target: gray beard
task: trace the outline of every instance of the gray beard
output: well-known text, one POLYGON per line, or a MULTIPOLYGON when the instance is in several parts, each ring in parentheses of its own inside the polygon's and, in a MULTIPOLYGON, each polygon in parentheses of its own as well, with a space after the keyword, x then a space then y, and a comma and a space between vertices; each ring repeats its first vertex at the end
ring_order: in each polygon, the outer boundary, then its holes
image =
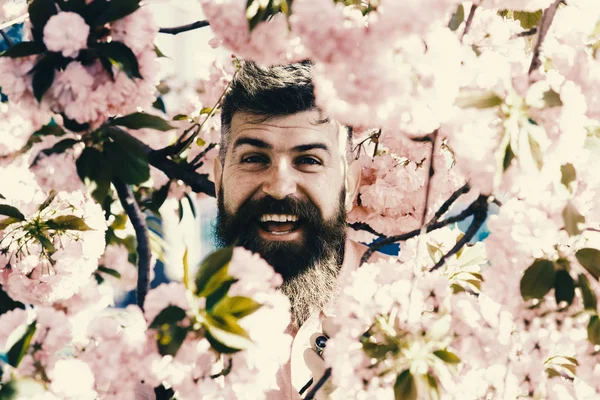
POLYGON ((291 305, 291 311, 292 315, 291 328, 296 331, 304 324, 309 317, 322 311, 333 301, 337 293, 339 284, 338 279, 339 273, 341 266, 337 264, 333 259, 328 261, 320 263, 285 281, 281 287, 282 292, 289 298, 291 305))

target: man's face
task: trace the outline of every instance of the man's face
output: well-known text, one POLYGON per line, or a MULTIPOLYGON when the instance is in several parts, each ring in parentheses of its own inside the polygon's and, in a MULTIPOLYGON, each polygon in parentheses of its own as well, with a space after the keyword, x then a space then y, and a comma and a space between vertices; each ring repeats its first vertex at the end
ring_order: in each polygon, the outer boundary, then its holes
POLYGON ((215 164, 215 172, 219 203, 219 216, 217 226, 217 234, 224 245, 236 243, 259 253, 287 279, 293 277, 315 263, 326 261, 341 263, 345 238, 345 208, 351 204, 354 186, 353 181, 348 195, 346 148, 347 144, 346 131, 334 122, 318 123, 322 116, 315 110, 261 121, 260 117, 242 113, 234 114, 231 125, 231 135, 223 166, 215 164))

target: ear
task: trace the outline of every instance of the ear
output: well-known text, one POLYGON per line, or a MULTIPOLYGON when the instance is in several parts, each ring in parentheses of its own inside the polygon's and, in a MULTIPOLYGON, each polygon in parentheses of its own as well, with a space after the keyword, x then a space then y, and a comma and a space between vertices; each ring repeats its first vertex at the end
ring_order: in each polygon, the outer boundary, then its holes
POLYGON ((362 170, 360 162, 353 160, 348 167, 346 177, 346 196, 345 203, 346 211, 349 212, 353 207, 354 200, 356 199, 360 185, 361 180, 361 176, 362 170))
POLYGON ((215 190, 217 199, 219 194, 221 184, 222 170, 222 166, 221 162, 220 157, 216 157, 214 160, 214 164, 213 168, 214 168, 215 190))

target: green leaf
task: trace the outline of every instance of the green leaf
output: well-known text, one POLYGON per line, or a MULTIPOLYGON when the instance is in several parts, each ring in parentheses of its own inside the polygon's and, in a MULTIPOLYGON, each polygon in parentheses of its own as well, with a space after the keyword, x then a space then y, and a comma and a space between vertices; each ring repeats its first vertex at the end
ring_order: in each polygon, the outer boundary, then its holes
POLYGON ((445 362, 451 364, 457 364, 461 362, 460 358, 455 354, 447 350, 437 350, 433 352, 434 355, 445 362))
POLYGON ((32 82, 33 92, 36 99, 41 102, 42 98, 49 88, 51 87, 55 77, 55 58, 47 55, 40 60, 32 70, 33 71, 32 82))
POLYGON ((515 158, 515 155, 510 144, 509 142, 506 148, 505 153, 503 160, 503 171, 506 171, 511 164, 513 159, 515 158))
POLYGON ((157 212, 158 212, 159 208, 163 205, 166 200, 168 195, 171 182, 170 181, 157 190, 154 190, 151 197, 151 205, 153 209, 157 212))
POLYGON ((142 158, 147 158, 147 153, 136 138, 130 135, 125 131, 117 127, 112 126, 108 126, 106 130, 109 135, 117 144, 121 146, 128 151, 142 158))
POLYGON ((35 158, 32 163, 34 166, 39 160, 40 154, 43 154, 47 156, 54 154, 60 154, 71 148, 76 144, 81 141, 70 138, 66 138, 58 142, 50 148, 42 150, 35 158))
POLYGON ((465 16, 464 8, 462 4, 459 4, 459 5, 456 11, 452 16, 448 26, 450 30, 455 31, 457 30, 464 20, 465 16))
POLYGON ((93 230, 85 222, 82 218, 72 215, 63 215, 50 220, 46 221, 46 225, 51 229, 58 230, 69 230, 84 231, 93 230))
POLYGON ((16 58, 29 56, 38 54, 43 53, 45 49, 44 45, 40 42, 25 41, 16 44, 9 48, 0 55, 6 57, 16 58))
POLYGON ((536 27, 539 23, 543 13, 541 9, 535 12, 515 11, 509 11, 505 10, 500 12, 501 16, 510 18, 516 21, 519 21, 521 25, 524 29, 530 29, 536 27))
POLYGON ((114 65, 126 73, 130 79, 137 78, 143 78, 140 74, 138 61, 135 55, 129 47, 122 43, 117 41, 113 41, 109 43, 97 43, 89 47, 96 51, 101 56, 105 57, 114 65))
POLYGON ((570 236, 574 236, 581 233, 580 224, 583 224, 585 221, 585 217, 579 213, 579 212, 570 200, 565 207, 562 213, 563 218, 565 225, 565 229, 570 236))
POLYGON ((104 144, 104 153, 112 168, 114 174, 127 184, 138 185, 148 180, 150 176, 150 172, 147 156, 144 154, 136 154, 114 142, 109 142, 104 144))
POLYGON ((541 259, 537 259, 525 272, 520 282, 520 291, 522 296, 525 300, 532 299, 541 299, 554 287, 555 275, 555 271, 553 262, 541 259))
POLYGON ((48 255, 51 255, 56 252, 56 249, 54 245, 51 240, 47 237, 43 235, 38 235, 36 237, 48 255))
POLYGON ((195 203, 194 201, 189 194, 190 193, 185 193, 184 195, 188 202, 188 204, 192 213, 193 217, 195 218, 197 217, 195 203))
POLYGON ((591 316, 591 317, 587 327, 588 340, 593 344, 596 345, 600 345, 600 318, 596 315, 591 316))
POLYGON ((543 166, 543 153, 541 149, 540 144, 531 136, 533 135, 528 135, 528 139, 531 152, 531 155, 535 164, 540 172, 543 166))
POLYGON ((493 92, 481 93, 466 92, 462 92, 458 97, 456 101, 456 105, 461 108, 474 108, 481 109, 497 107, 503 103, 503 99, 493 92))
POLYGON ((554 288, 555 286, 555 297, 557 305, 562 301, 566 301, 570 305, 572 304, 575 294, 575 285, 574 281, 570 275, 569 272, 563 269, 556 270, 554 288))
POLYGON ((1 219, 0 222, 0 230, 4 230, 5 229, 10 225, 18 222, 22 222, 20 220, 10 217, 9 218, 1 219))
POLYGON ((210 280, 216 275, 224 268, 227 276, 227 268, 233 254, 233 247, 225 247, 210 254, 203 260, 200 266, 195 279, 196 289, 196 294, 200 296, 207 296, 216 289, 210 280))
POLYGON ((100 265, 97 269, 98 271, 112 276, 118 279, 121 279, 121 274, 117 271, 113 269, 100 265))
POLYGON ((172 120, 176 121, 187 120, 191 118, 187 115, 181 114, 176 114, 172 119, 172 120))
POLYGON ((92 195, 99 204, 103 204, 111 185, 112 171, 111 166, 102 152, 94 148, 86 147, 76 162, 77 172, 82 181, 88 185, 92 185, 92 195))
POLYGON ((33 135, 40 136, 62 136, 66 133, 62 127, 53 122, 50 123, 45 125, 40 128, 40 129, 33 133, 33 135))
POLYGON ((212 337, 219 343, 225 347, 238 350, 243 350, 253 345, 247 333, 238 323, 236 318, 230 315, 224 316, 207 315, 205 318, 205 327, 212 337))
POLYGON ((86 0, 58 0, 57 2, 59 6, 62 11, 67 11, 79 13, 83 12, 86 6, 86 0))
POLYGON ((584 273, 578 275, 578 285, 581 291, 584 305, 584 309, 587 310, 597 311, 597 299, 595 294, 591 286, 589 281, 584 273))
POLYGON ((0 204, 0 215, 4 215, 15 219, 19 221, 23 221, 25 220, 25 216, 15 207, 8 205, 4 204, 0 204))
POLYGON ((111 123, 114 125, 123 126, 130 129, 136 129, 149 128, 158 130, 163 131, 167 131, 175 128, 167 122, 167 121, 160 117, 149 114, 138 112, 114 119, 111 123))
POLYGON ((32 32, 34 40, 41 42, 43 41, 43 30, 48 20, 54 15, 58 13, 58 11, 54 0, 33 0, 28 7, 29 19, 32 26, 32 32))
POLYGON ((561 166, 561 183, 565 186, 569 187, 570 183, 575 181, 576 179, 576 171, 572 163, 568 163, 561 166))
POLYGON ((231 297, 225 297, 216 304, 212 310, 212 315, 232 315, 237 318, 241 318, 250 315, 262 307, 262 304, 259 303, 250 298, 239 296, 235 296, 231 297))
POLYGON ((157 57, 160 58, 170 58, 167 56, 155 45, 154 47, 154 51, 157 57))
POLYGON ((37 325, 35 321, 28 325, 25 333, 9 350, 7 354, 7 363, 16 368, 18 367, 22 359, 28 350, 33 337, 37 329, 37 325))
POLYGON ((56 191, 52 190, 49 194, 44 202, 38 207, 38 211, 42 211, 50 205, 55 198, 57 194, 56 191))
POLYGON ((152 107, 164 113, 166 113, 166 106, 162 98, 162 97, 158 96, 152 105, 152 107))
POLYGON ((123 18, 139 9, 140 5, 140 0, 113 0, 108 3, 108 6, 105 11, 96 18, 93 23, 93 27, 102 26, 107 23, 115 21, 123 18))
MULTIPOLYGON (((41 398, 45 397, 44 395, 48 393, 47 388, 39 381, 29 378, 15 378, 4 384, 0 385, 0 399, 5 400, 17 400, 24 399, 41 398)), ((0 377, 2 371, 0 368, 0 377)))
POLYGON ((408 368, 398 375, 394 385, 394 390, 395 400, 416 400, 418 397, 417 386, 414 377, 408 368))
POLYGON ((579 262, 596 280, 600 280, 600 251, 596 249, 590 248, 584 248, 576 251, 576 257, 579 262))
POLYGON ((25 309, 25 306, 21 303, 12 299, 3 289, 1 284, 0 286, 0 315, 1 315, 11 310, 19 308, 21 309, 25 309))
POLYGON ((75 132, 82 132, 90 128, 90 124, 88 123, 79 123, 76 121, 69 118, 64 114, 66 113, 61 113, 61 115, 63 119, 63 126, 70 131, 75 132))
POLYGON ((211 293, 206 296, 206 302, 205 307, 208 312, 213 312, 213 307, 224 298, 225 298, 230 288, 237 280, 227 274, 227 268, 222 268, 217 274, 213 275, 207 284, 205 288, 205 293, 211 293))
POLYGON ((185 319, 187 315, 184 309, 176 306, 170 305, 162 310, 154 319, 148 327, 152 329, 156 329, 165 324, 175 324, 185 319))
POLYGON ((226 354, 232 354, 240 351, 240 349, 231 348, 226 346, 219 341, 207 331, 205 335, 210 344, 213 349, 219 353, 226 354))
POLYGON ((543 93, 542 101, 544 105, 544 107, 559 107, 563 105, 563 103, 558 93, 551 89, 544 92, 543 93))
POLYGON ((372 358, 381 359, 385 357, 388 353, 397 354, 399 350, 398 345, 393 342, 377 343, 366 341, 362 343, 362 347, 363 351, 368 357, 372 358))
POLYGON ((430 393, 430 398, 433 400, 439 400, 440 398, 440 393, 438 380, 433 374, 429 373, 425 375, 425 379, 428 385, 432 391, 432 393, 430 393))

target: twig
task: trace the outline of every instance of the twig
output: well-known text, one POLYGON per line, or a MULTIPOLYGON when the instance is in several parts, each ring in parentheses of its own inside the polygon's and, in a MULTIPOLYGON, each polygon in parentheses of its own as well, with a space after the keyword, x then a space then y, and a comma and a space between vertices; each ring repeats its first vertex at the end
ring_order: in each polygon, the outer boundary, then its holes
POLYGON ((215 188, 214 183, 208 180, 208 175, 204 174, 199 174, 191 169, 187 163, 177 163, 157 152, 125 131, 115 126, 112 126, 107 129, 108 134, 112 136, 116 135, 127 136, 128 141, 136 143, 140 150, 148 156, 148 160, 151 165, 161 170, 171 179, 180 180, 189 186, 195 193, 204 193, 213 197, 215 196, 215 188))
MULTIPOLYGON (((362 264, 368 260, 373 253, 386 246, 393 243, 407 240, 420 234, 423 229, 420 228, 403 234, 388 237, 382 240, 372 244, 369 248, 363 255, 360 263, 362 264)), ((426 226, 425 233, 429 232, 465 219, 472 215, 476 212, 476 207, 475 205, 479 199, 478 199, 459 214, 426 226)), ((487 196, 483 198, 487 200, 487 196)))
POLYGON ((151 255, 150 242, 145 217, 135 199, 132 191, 130 187, 118 178, 113 178, 113 184, 117 192, 120 201, 123 208, 130 220, 135 230, 137 245, 136 249, 137 253, 138 274, 136 294, 136 301, 138 306, 143 310, 145 298, 150 286, 149 271, 150 267, 151 255))
POLYGON ((197 170, 202 164, 203 163, 202 158, 206 156, 206 154, 216 147, 217 144, 213 142, 214 143, 211 143, 200 153, 190 162, 190 166, 191 165, 193 170, 197 170))
POLYGON ((360 222, 356 222, 354 223, 348 224, 348 226, 355 230, 362 230, 370 233, 381 238, 386 238, 387 236, 380 233, 376 231, 370 226, 366 223, 360 222))
POLYGON ((472 24, 475 14, 475 12, 478 7, 478 5, 473 4, 470 9, 469 15, 468 15, 463 32, 461 37, 461 41, 464 36, 468 33, 472 24))
POLYGON ((462 238, 453 246, 451 250, 444 254, 441 258, 429 271, 432 272, 442 267, 447 259, 462 249, 475 235, 486 219, 487 215, 488 205, 487 196, 479 196, 477 200, 472 205, 476 205, 474 214, 473 215, 473 220, 462 238))
POLYGON ((555 2, 543 12, 543 15, 539 27, 539 33, 536 44, 534 48, 533 55, 530 67, 528 72, 531 77, 532 72, 538 69, 541 65, 540 55, 541 51, 541 47, 554 18, 558 7, 561 4, 562 0, 555 0, 555 2))
POLYGON ((435 214, 428 224, 429 225, 434 223, 438 221, 449 209, 456 200, 461 196, 466 193, 470 191, 470 185, 467 183, 455 191, 442 205, 435 214))
POLYGON ((167 28, 160 28, 159 33, 171 34, 174 35, 208 26, 209 26, 209 22, 205 20, 197 21, 193 23, 185 25, 175 27, 167 28))
POLYGON ((14 43, 8 34, 2 29, 0 29, 0 34, 6 43, 9 49, 10 48, 14 46, 14 43))
POLYGON ((315 385, 307 394, 304 400, 310 400, 314 399, 315 396, 318 391, 326 382, 330 377, 331 375, 331 368, 327 368, 324 373, 324 374, 315 385))
POLYGON ((427 213, 430 194, 431 188, 432 177, 433 177, 435 173, 434 166, 434 157, 436 142, 438 131, 436 130, 430 134, 431 147, 429 168, 425 196, 424 207, 422 216, 421 221, 421 228, 423 229, 425 225, 425 221, 427 213))

